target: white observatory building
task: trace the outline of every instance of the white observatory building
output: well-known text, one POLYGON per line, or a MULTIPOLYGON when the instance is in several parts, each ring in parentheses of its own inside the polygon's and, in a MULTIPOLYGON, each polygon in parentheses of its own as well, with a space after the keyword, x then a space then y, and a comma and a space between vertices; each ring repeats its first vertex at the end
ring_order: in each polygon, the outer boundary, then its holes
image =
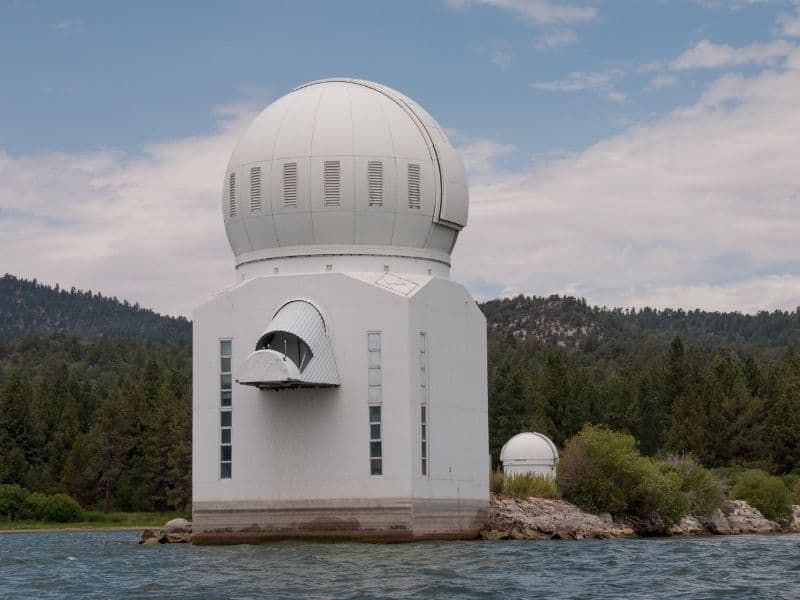
POLYGON ((254 542, 285 538, 396 540, 475 537, 487 513, 489 493, 486 320, 464 287, 449 279, 450 255, 468 215, 468 188, 463 165, 439 124, 415 102, 391 88, 361 80, 330 79, 302 85, 266 108, 247 129, 234 150, 225 173, 222 209, 226 231, 235 257, 236 282, 194 310, 193 365, 193 540, 197 543, 254 542))
POLYGON ((555 479, 559 454, 556 446, 548 437, 542 434, 533 432, 524 432, 515 435, 501 448, 500 458, 504 473, 508 476, 525 474, 540 475, 555 479))

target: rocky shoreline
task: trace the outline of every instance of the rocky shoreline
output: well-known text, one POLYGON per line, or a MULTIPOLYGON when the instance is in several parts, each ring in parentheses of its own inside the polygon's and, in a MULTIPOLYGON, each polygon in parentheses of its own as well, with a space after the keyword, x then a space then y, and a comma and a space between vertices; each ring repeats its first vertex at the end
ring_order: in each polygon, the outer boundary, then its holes
MULTIPOLYGON (((604 539, 641 537, 634 524, 614 519, 609 513, 597 515, 586 512, 563 500, 531 497, 527 501, 491 493, 489 515, 479 535, 483 540, 604 539)), ((778 523, 767 519, 756 509, 743 501, 737 500, 730 502, 727 514, 717 508, 709 517, 687 516, 669 530, 668 535, 683 536, 800 533, 800 505, 793 506, 793 516, 785 523, 778 523)), ((191 543, 192 523, 185 519, 173 519, 160 529, 145 529, 139 538, 139 544, 191 543)))
MULTIPOLYGON (((609 513, 598 515, 590 514, 563 500, 538 498, 523 500, 491 493, 489 515, 480 535, 482 539, 491 540, 511 539, 520 540, 563 539, 599 539, 639 537, 639 533, 633 524, 613 519, 609 513)), ((800 532, 800 506, 793 506, 793 517, 785 525, 768 520, 756 509, 745 502, 731 501, 727 514, 717 508, 709 517, 686 516, 667 533, 674 536, 727 535, 800 532)))

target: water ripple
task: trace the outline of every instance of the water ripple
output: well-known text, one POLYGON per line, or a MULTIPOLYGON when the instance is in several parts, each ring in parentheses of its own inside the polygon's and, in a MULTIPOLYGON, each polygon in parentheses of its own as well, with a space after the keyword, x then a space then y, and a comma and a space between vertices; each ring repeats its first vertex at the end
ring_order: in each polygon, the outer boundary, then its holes
POLYGON ((702 599, 800 599, 800 536, 754 536, 656 540, 460 542, 437 542, 389 545, 280 542, 258 546, 198 547, 187 545, 137 546, 135 531, 0 534, 0 597, 5 598, 217 598, 406 599, 562 598, 596 600, 681 598, 702 599))

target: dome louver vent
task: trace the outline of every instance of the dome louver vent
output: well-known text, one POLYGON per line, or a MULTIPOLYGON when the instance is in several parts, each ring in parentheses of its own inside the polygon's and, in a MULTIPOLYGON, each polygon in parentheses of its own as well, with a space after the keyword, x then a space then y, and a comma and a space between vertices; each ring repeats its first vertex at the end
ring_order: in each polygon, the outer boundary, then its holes
POLYGON ((368 161, 368 202, 369 206, 383 206, 383 163, 380 161, 368 161))
POLYGON ((340 161, 324 161, 324 206, 340 206, 340 161))
POLYGON ((408 164, 408 206, 412 209, 421 209, 420 178, 420 166, 417 164, 408 164))
POLYGON ((283 166, 283 187, 284 207, 297 207, 297 163, 285 163, 283 166))
POLYGON ((235 173, 230 173, 229 178, 229 217, 234 217, 236 214, 236 198, 235 194, 236 188, 236 178, 235 173))
POLYGON ((261 167, 252 167, 250 170, 250 210, 253 211, 261 210, 262 206, 261 185, 261 167))

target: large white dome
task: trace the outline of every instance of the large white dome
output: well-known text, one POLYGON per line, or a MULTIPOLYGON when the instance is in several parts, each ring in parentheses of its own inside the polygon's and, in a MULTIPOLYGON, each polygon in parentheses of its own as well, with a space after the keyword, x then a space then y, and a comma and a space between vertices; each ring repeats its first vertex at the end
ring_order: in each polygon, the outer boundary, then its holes
POLYGON ((430 259, 447 263, 458 233, 467 223, 468 190, 464 166, 440 126, 424 109, 404 95, 388 87, 365 81, 349 79, 328 79, 302 85, 268 106, 247 129, 233 152, 224 178, 223 215, 229 240, 238 264, 266 259, 296 256, 349 254, 405 256, 430 259))

